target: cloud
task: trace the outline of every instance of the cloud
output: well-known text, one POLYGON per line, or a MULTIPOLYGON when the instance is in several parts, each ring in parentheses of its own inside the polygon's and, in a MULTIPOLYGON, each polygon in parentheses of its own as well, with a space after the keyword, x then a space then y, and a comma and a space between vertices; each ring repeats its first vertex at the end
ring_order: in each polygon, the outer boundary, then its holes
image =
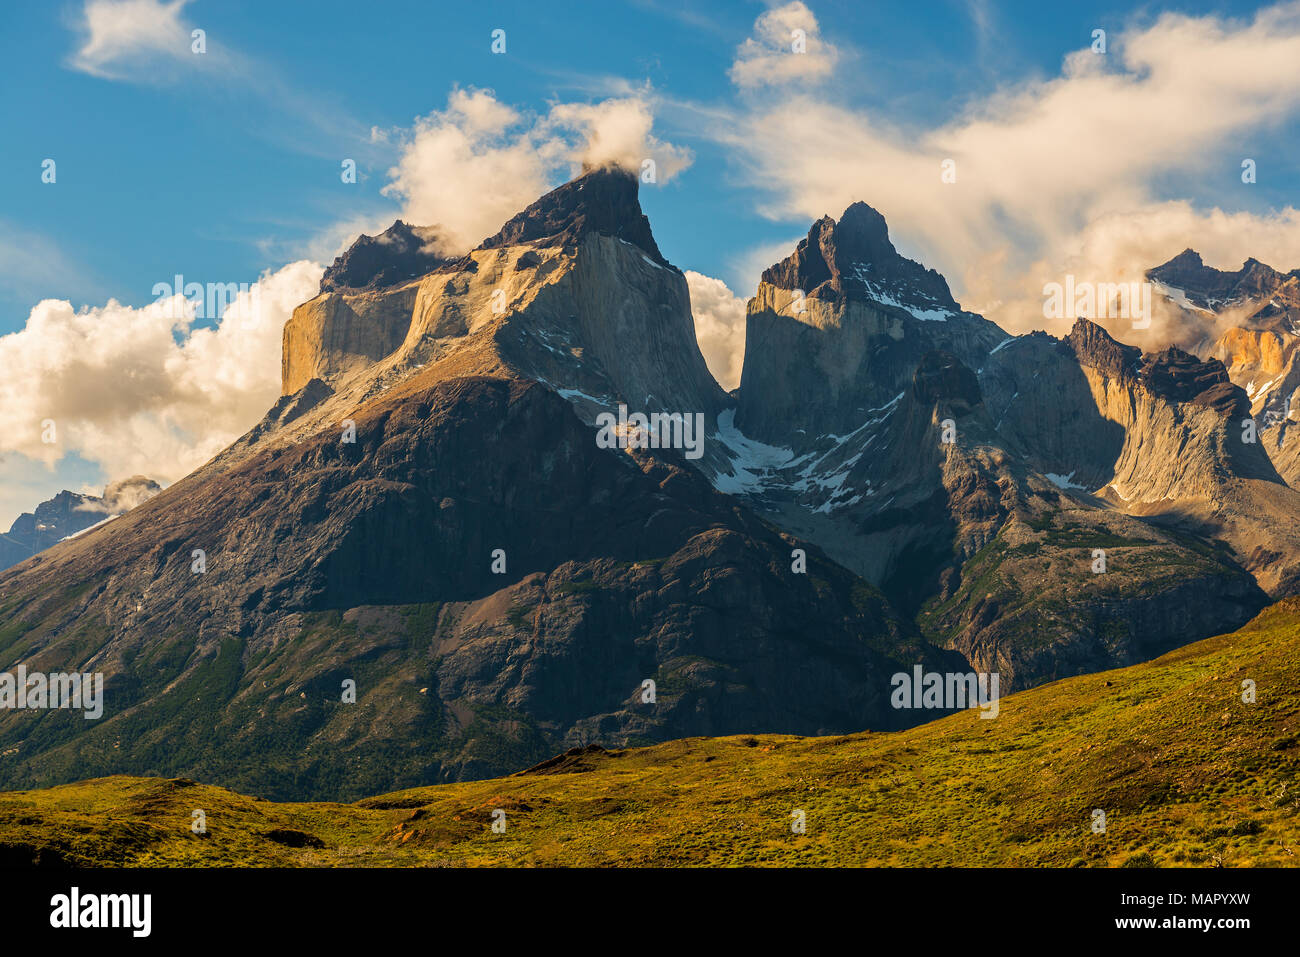
POLYGON ((594 104, 554 104, 542 128, 576 132, 582 140, 575 155, 583 166, 597 167, 618 166, 641 174, 645 160, 654 160, 656 181, 667 182, 692 163, 692 151, 659 140, 651 132, 654 118, 652 107, 646 100, 637 98, 610 99, 594 104))
POLYGON ((74 510, 100 513, 106 515, 119 515, 134 508, 156 495, 159 489, 157 483, 144 476, 137 475, 111 482, 101 492, 96 490, 81 493, 91 495, 92 499, 75 506, 74 510))
POLYGON ((688 284, 697 340, 710 371, 725 390, 731 390, 739 386, 744 353, 746 318, 746 300, 737 296, 720 280, 687 270, 684 274, 688 284))
POLYGON ((1166 14, 1146 26, 1111 32, 1108 55, 1081 48, 1065 58, 1059 76, 1011 85, 972 102, 954 119, 932 128, 913 128, 808 92, 758 98, 734 114, 735 126, 715 135, 736 151, 751 183, 767 191, 763 212, 779 220, 839 214, 854 200, 868 201, 886 216, 902 251, 944 272, 967 307, 990 309, 990 317, 1012 328, 1043 327, 1041 287, 1072 269, 1081 280, 1120 282, 1119 263, 1130 272, 1158 264, 1187 246, 1215 245, 1235 267, 1267 239, 1282 257, 1294 246, 1295 209, 1250 214, 1222 211, 1249 204, 1251 197, 1238 175, 1248 140, 1280 130, 1300 112, 1300 4, 1290 3, 1260 11, 1251 22, 1166 14), (1218 179, 1218 205, 1192 206, 1187 191, 1211 195, 1218 179), (956 182, 942 181, 941 163, 953 160, 956 182))
POLYGON ((81 47, 70 57, 69 65, 78 70, 104 79, 158 78, 158 71, 169 71, 179 64, 199 65, 205 61, 192 51, 192 28, 182 20, 182 10, 190 0, 87 0, 75 27, 82 37, 81 47))
POLYGON ((754 25, 754 35, 738 48, 729 76, 738 87, 745 89, 798 82, 819 81, 829 77, 839 56, 838 50, 821 38, 819 25, 812 11, 800 0, 795 1, 770 9, 758 17, 754 25))
POLYGON ((236 50, 228 32, 202 33, 202 50, 196 50, 195 25, 182 17, 191 0, 88 0, 70 20, 71 29, 79 36, 79 47, 66 58, 67 67, 105 80, 162 86, 196 82, 199 91, 222 94, 222 109, 231 109, 231 96, 252 108, 240 108, 240 117, 250 132, 298 152, 338 162, 341 142, 346 141, 346 155, 363 160, 387 160, 389 153, 371 138, 369 127, 355 120, 340 107, 339 99, 316 90, 304 91, 284 79, 274 65, 236 50))
POLYGON ((443 253, 461 254, 497 230, 504 222, 547 190, 557 170, 567 166, 566 177, 586 165, 618 165, 640 172, 643 159, 655 159, 658 182, 666 182, 692 162, 690 151, 661 141, 652 135, 653 107, 645 97, 612 98, 595 104, 555 103, 544 116, 527 115, 497 100, 491 90, 455 90, 450 94, 446 108, 417 119, 412 130, 378 135, 402 139, 402 151, 383 193, 402 202, 402 219, 414 224, 438 227, 444 238, 443 253))
POLYGON ((104 306, 75 310, 69 301, 47 299, 34 306, 23 329, 0 338, 0 367, 9 371, 0 380, 0 417, 10 425, 0 436, 0 452, 14 452, 50 467, 70 452, 99 464, 110 479, 137 474, 171 483, 196 468, 257 422, 279 394, 281 329, 295 306, 315 295, 323 269, 319 265, 303 260, 264 274, 227 306, 215 327, 194 328, 196 306, 180 296, 165 298, 139 309, 111 300, 104 306), (54 422, 53 443, 45 444, 46 422, 54 422))
MULTIPOLYGON (((1054 323, 1043 318, 1042 280, 1036 288, 1032 284, 1039 275, 1063 284, 1067 273, 1078 281, 1130 283, 1143 281, 1145 269, 1161 264, 1193 245, 1208 266, 1226 270, 1238 270, 1249 255, 1284 271, 1300 266, 1300 211, 1289 208, 1264 216, 1246 212, 1226 212, 1220 209, 1198 210, 1187 200, 1148 204, 1123 213, 1098 217, 1081 230, 1071 250, 1055 263, 1043 259, 1026 268, 1022 283, 1012 288, 1012 297, 992 311, 1011 332, 1023 332, 1045 327, 1057 335, 1072 326, 1073 316, 1054 323)), ((1175 308, 1155 292, 1151 326, 1136 329, 1129 320, 1097 319, 1121 340, 1151 350, 1173 343, 1189 350, 1210 343, 1235 323, 1229 314, 1218 322, 1205 315, 1175 308)))
POLYGON ((499 228, 511 216, 545 192, 548 168, 560 159, 554 142, 536 141, 530 128, 521 129, 523 115, 497 101, 490 91, 455 91, 450 95, 447 108, 417 119, 396 166, 389 171, 390 182, 382 192, 402 202, 402 218, 417 225, 438 225, 446 238, 446 253, 463 253, 499 228))

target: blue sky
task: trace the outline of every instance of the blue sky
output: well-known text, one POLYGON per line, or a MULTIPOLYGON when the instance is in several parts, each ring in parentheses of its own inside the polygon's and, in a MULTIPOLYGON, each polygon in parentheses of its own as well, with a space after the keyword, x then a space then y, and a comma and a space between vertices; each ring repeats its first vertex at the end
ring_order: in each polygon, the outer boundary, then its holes
MULTIPOLYGON (((594 3, 264 2, 93 2, 7 3, 0 38, 6 95, 0 102, 0 179, 0 356, 15 364, 33 353, 32 308, 43 299, 67 300, 73 309, 149 305, 154 284, 180 274, 203 281, 248 282, 300 259, 326 262, 351 225, 389 223, 406 209, 444 208, 447 197, 413 195, 440 187, 436 176, 385 196, 395 165, 420 149, 417 119, 447 110, 452 91, 484 91, 517 115, 509 136, 523 135, 563 105, 634 99, 653 115, 653 138, 691 158, 687 166, 641 194, 660 246, 675 265, 725 282, 736 299, 718 302, 719 349, 738 349, 736 334, 759 267, 776 259, 815 217, 862 198, 884 211, 901 250, 941 269, 965 303, 1016 329, 1016 297, 1036 294, 1041 272, 1078 267, 1081 248, 1094 269, 1145 268, 1191 244, 1229 266, 1252 254, 1283 268, 1300 267, 1300 232, 1291 208, 1300 182, 1299 98, 1272 92, 1291 85, 1291 45, 1256 56, 1265 36, 1300 42, 1295 5, 1189 2, 1148 5, 934 0, 892 4, 812 0, 807 5, 651 0, 594 3), (764 54, 762 17, 784 10, 773 30, 804 23, 822 68, 745 84, 733 70, 747 40, 764 54), (1217 64, 1241 80, 1218 102, 1194 88, 1201 66, 1217 64), (176 48, 175 33, 149 33, 153 8, 179 31, 205 30, 206 54, 176 48), (1110 54, 1066 69, 1099 28, 1108 31, 1110 54), (957 154, 962 192, 938 190, 937 163, 957 154), (1245 188, 1238 167, 1245 156, 1259 163, 1259 181, 1245 188), (1160 122, 1108 121, 1132 104, 1160 122), (357 184, 339 181, 344 157, 358 163, 357 184), (1126 36, 1141 37, 1137 60, 1124 62, 1126 36), (1077 115, 1059 127, 1037 115, 1044 110, 1077 115), (491 53, 491 32, 506 30, 506 54, 491 53), (45 158, 58 163, 55 184, 40 181, 45 158), (99 11, 107 25, 96 41, 89 14, 99 11)), ((18 441, 0 447, 0 524, 59 488, 101 485, 125 468, 167 472, 166 463, 103 451, 113 445, 149 444, 141 423, 153 415, 183 441, 199 444, 192 422, 141 392, 140 403, 110 422, 86 411, 69 434, 90 435, 52 455, 18 441)), ((6 416, 41 415, 34 395, 59 396, 70 387, 49 356, 0 402, 6 416)), ((558 158, 539 168, 547 186, 564 180, 570 165, 558 158)), ((269 406, 264 382, 242 399, 249 408, 269 406)), ((449 175, 440 188, 465 193, 467 183, 449 175)))
MULTIPOLYGON (((35 275, 5 276, 0 291, 0 333, 19 329, 36 299, 145 304, 155 281, 176 273, 248 280, 339 218, 398 206, 378 194, 394 155, 364 140, 371 127, 398 128, 442 105, 453 86, 490 88, 515 107, 544 111, 549 100, 594 99, 607 77, 652 84, 660 94, 709 103, 733 100, 726 69, 764 7, 751 2, 713 3, 695 19, 704 4, 663 2, 585 4, 376 2, 258 3, 197 1, 184 9, 185 21, 206 29, 210 50, 229 47, 259 66, 251 87, 199 73, 173 81, 110 81, 67 67, 78 43, 76 3, 7 4, 0 53, 9 80, 0 118, 9 147, 0 152, 0 176, 8 184, 0 208, 4 229, 58 255, 57 267, 35 275), (358 158, 363 178, 354 188, 339 183, 338 163, 345 156, 358 158), (50 156, 59 163, 55 187, 40 183, 40 162, 50 156), (507 29, 507 55, 489 53, 490 31, 507 29), (264 91, 271 83, 294 93, 292 103, 264 91)), ((903 3, 824 2, 812 5, 824 33, 857 55, 838 92, 848 102, 916 123, 935 124, 959 112, 967 102, 1013 79, 1057 73, 1065 53, 1086 44, 1094 27, 1118 29, 1131 18, 1128 4, 989 3, 989 35, 982 35, 972 3, 919 1, 903 3)), ((688 145, 697 155, 691 170, 643 199, 661 245, 672 262, 729 279, 730 260, 757 241, 786 239, 807 225, 801 217, 776 222, 755 212, 753 188, 735 168, 725 147, 694 136, 667 116, 656 127, 662 137, 688 145)), ((1297 168, 1257 190, 1256 202, 1279 204, 1295 192, 1297 168)), ((1252 4, 1181 3, 1177 10, 1248 15, 1252 4)))

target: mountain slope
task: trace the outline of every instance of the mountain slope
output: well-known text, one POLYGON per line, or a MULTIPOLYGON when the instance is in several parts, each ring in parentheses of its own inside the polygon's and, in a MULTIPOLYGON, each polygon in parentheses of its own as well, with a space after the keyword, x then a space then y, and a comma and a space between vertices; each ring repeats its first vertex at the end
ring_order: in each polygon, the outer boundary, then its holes
POLYGON ((757 736, 680 740, 632 751, 576 750, 512 777, 387 794, 351 804, 276 804, 190 781, 112 777, 39 791, 0 793, 0 859, 12 863, 192 866, 235 863, 286 866, 646 865, 1143 866, 1294 866, 1300 849, 1300 797, 1294 790, 1300 763, 1300 713, 1293 690, 1300 681, 1300 607, 1293 599, 1271 608, 1237 633, 1198 642, 1145 665, 1071 679, 1004 698, 996 721, 964 713, 904 732, 825 738, 757 736), (203 837, 190 831, 192 809, 205 808, 208 831, 203 837), (1255 681, 1257 702, 1242 703, 1241 682, 1255 681), (790 832, 794 810, 805 811, 806 834, 790 832), (506 833, 492 834, 493 810, 505 811, 506 833), (1093 832, 1094 810, 1105 811, 1105 833, 1093 832))
MULTIPOLYGON (((0 783, 48 783, 119 770, 210 777, 280 796, 353 797, 394 786, 478 777, 518 769, 567 746, 598 740, 612 746, 692 734, 780 731, 814 733, 900 726, 928 716, 888 707, 889 675, 919 663, 965 667, 959 655, 929 648, 872 587, 711 488, 678 449, 602 448, 592 420, 619 401, 713 418, 725 400, 695 346, 685 279, 661 258, 640 212, 633 176, 597 170, 545 196, 462 260, 438 263, 426 276, 327 290, 297 311, 284 332, 285 394, 259 425, 214 461, 116 522, 56 547, 0 577, 0 666, 104 671, 107 715, 95 723, 62 712, 0 714, 0 783), (341 701, 348 680, 356 681, 357 704, 341 701)), ((359 283, 369 272, 360 253, 338 271, 359 283)))
POLYGON ((214 776, 277 794, 357 795, 392 781, 426 782, 509 771, 573 742, 651 740, 687 733, 885 727, 900 719, 885 703, 889 675, 919 659, 888 607, 871 588, 812 552, 807 575, 790 571, 793 545, 710 489, 699 475, 659 459, 602 449, 564 401, 537 384, 477 377, 430 384, 420 376, 357 413, 355 445, 327 432, 284 451, 273 448, 216 477, 187 479, 110 525, 45 553, 4 584, 4 660, 43 670, 104 670, 109 713, 96 723, 59 712, 0 714, 0 740, 11 753, 0 768, 4 782, 51 781, 111 770, 214 776), (357 681, 359 705, 339 703, 344 679, 357 681), (660 685, 656 704, 639 703, 646 678, 660 685), (194 548, 205 550, 206 572, 193 574, 194 548), (503 550, 507 573, 492 573, 495 549, 503 550))

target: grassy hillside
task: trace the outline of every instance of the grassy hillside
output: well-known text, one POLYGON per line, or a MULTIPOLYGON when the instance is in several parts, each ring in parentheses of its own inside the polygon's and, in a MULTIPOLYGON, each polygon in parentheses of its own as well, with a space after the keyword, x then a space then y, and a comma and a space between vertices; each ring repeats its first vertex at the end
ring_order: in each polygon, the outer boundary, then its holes
POLYGON ((1274 605, 1240 631, 1190 645, 1147 664, 1055 683, 1004 698, 996 720, 962 713, 908 731, 823 738, 772 736, 689 739, 620 752, 574 752, 512 777, 397 792, 351 804, 278 804, 183 780, 112 777, 37 791, 0 793, 0 861, 143 865, 909 865, 1194 866, 1295 865, 1300 853, 1300 599, 1274 605), (207 835, 190 832, 193 809, 206 811, 207 835), (806 812, 807 834, 791 834, 791 812, 806 812), (490 832, 493 809, 506 811, 506 833, 490 832), (1257 703, 1241 702, 1243 679, 1256 682, 1257 703), (1106 834, 1092 833, 1092 811, 1106 811, 1106 834))

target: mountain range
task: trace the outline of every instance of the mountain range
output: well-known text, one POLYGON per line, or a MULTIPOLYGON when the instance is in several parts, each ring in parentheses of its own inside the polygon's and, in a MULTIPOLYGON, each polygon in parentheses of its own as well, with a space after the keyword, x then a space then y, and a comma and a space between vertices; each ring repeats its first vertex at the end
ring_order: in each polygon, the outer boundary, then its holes
POLYGON ((36 506, 32 512, 23 513, 12 524, 8 532, 0 535, 0 570, 15 565, 58 542, 118 516, 161 491, 158 482, 138 475, 109 483, 101 497, 65 490, 36 506))
POLYGON ((325 272, 318 295, 296 309, 283 330, 282 395, 259 424, 202 468, 113 520, 56 543, 0 574, 0 668, 105 673, 106 715, 94 723, 67 712, 0 712, 0 787, 46 786, 109 773, 183 775, 287 799, 338 799, 519 771, 570 747, 624 747, 695 735, 850 733, 911 727, 943 713, 892 707, 890 678, 901 671, 998 672, 1003 693, 1138 662, 1242 625, 1270 602, 1299 591, 1300 440, 1290 432, 1299 280, 1250 260, 1238 274, 1211 270, 1190 250, 1147 274, 1167 302, 1220 333, 1145 354, 1099 324, 1080 318, 1067 336, 1012 335, 956 303, 942 275, 897 253, 883 216, 862 202, 817 221, 789 256, 766 270, 748 307, 742 383, 728 394, 710 376, 696 341, 686 278, 658 249, 631 173, 595 168, 538 199, 464 257, 441 255, 437 228, 398 223, 378 237, 363 237, 325 272), (702 419, 699 457, 629 421, 612 449, 598 441, 601 422, 620 410, 702 419))

